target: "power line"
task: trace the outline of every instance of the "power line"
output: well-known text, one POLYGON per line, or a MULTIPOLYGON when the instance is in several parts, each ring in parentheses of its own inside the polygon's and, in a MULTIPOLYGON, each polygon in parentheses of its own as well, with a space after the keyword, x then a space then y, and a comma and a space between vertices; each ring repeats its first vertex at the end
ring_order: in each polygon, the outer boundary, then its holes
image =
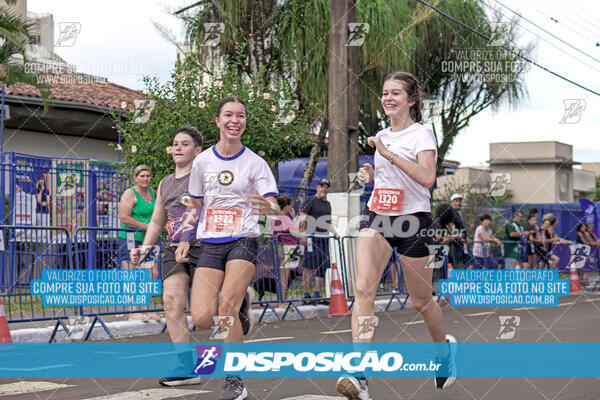
MULTIPOLYGON (((522 59, 551 74, 576 86, 584 90, 596 95, 600 96, 600 93, 597 92, 554 72, 530 59, 516 52, 512 49, 505 46, 498 46, 522 59)), ((458 24, 469 31, 488 41, 492 40, 486 35, 476 30, 470 26, 459 20, 427 2, 423 0, 415 0, 418 2, 432 9, 444 17, 449 19, 458 24)))
MULTIPOLYGON (((568 25, 560 21, 556 18, 535 7, 531 6, 529 6, 537 12, 542 14, 549 18, 553 22, 560 25, 592 43, 596 46, 600 47, 600 39, 592 39, 586 36, 572 28, 568 25)), ((591 31, 584 26, 578 25, 582 28, 590 33, 596 37, 599 35, 595 32, 591 31)))
MULTIPOLYGON (((557 10, 551 7, 548 6, 550 5, 546 2, 545 1, 544 5, 551 10, 556 13, 559 17, 560 18, 564 17, 566 19, 572 22, 596 36, 599 35, 597 34, 599 33, 590 31, 588 28, 582 25, 579 22, 572 19, 567 16, 566 13, 557 10)), ((591 25, 596 29, 597 29, 597 25, 591 25)), ((554 19, 558 20, 558 17, 554 19)))
POLYGON ((538 25, 529 19, 518 13, 497 0, 492 0, 498 4, 524 20, 535 26, 539 29, 556 39, 573 49, 591 59, 595 61, 600 63, 600 60, 586 53, 560 38, 543 28, 538 25))
MULTIPOLYGON (((519 24, 521 28, 535 36, 558 50, 562 53, 578 61, 592 69, 600 73, 600 69, 595 67, 567 52, 553 43, 550 42, 536 33, 519 24)), ((508 18, 501 10, 497 10, 492 7, 485 2, 482 2, 485 6, 492 10, 500 13, 504 17, 508 18)))

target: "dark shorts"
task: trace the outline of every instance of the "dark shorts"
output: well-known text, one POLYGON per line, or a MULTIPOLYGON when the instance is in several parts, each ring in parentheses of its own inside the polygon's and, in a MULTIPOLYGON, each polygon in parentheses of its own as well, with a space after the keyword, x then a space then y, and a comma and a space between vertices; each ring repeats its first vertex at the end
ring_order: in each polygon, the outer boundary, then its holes
POLYGON ((175 254, 176 247, 166 246, 162 260, 162 279, 163 281, 172 274, 179 271, 184 271, 191 278, 193 277, 194 269, 198 259, 200 247, 195 246, 191 246, 187 256, 189 261, 185 263, 176 263, 175 254))
POLYGON ((392 248, 396 247, 399 254, 409 257, 417 258, 429 256, 430 253, 428 245, 434 244, 432 230, 430 229, 432 224, 432 218, 430 213, 420 212, 406 215, 392 216, 379 215, 365 208, 359 229, 371 228, 379 232, 386 240, 392 248))
POLYGON ((474 256, 473 258, 474 262, 474 268, 479 269, 484 269, 485 267, 485 258, 481 257, 474 256))
POLYGON ((312 242, 312 251, 309 251, 308 243, 305 252, 303 266, 308 269, 315 270, 315 275, 324 279, 326 270, 330 268, 329 239, 327 238, 307 238, 307 242, 310 239, 312 242))
MULTIPOLYGON (((124 261, 129 262, 130 260, 130 251, 127 247, 127 239, 122 238, 117 236, 117 258, 119 267, 121 267, 124 261)), ((140 241, 135 241, 135 248, 139 248, 143 243, 140 241)))
POLYGON ((195 266, 197 268, 210 268, 225 271, 226 263, 232 260, 246 260, 256 265, 258 253, 258 243, 257 238, 242 238, 229 242, 217 244, 202 242, 200 246, 195 266))

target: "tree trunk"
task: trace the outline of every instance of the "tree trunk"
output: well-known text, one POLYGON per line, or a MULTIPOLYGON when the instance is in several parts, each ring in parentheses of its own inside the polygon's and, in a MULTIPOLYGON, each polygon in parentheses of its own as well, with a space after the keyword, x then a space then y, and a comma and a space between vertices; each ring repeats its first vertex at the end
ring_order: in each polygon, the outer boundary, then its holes
POLYGON ((324 141, 325 140, 327 121, 325 117, 321 121, 319 132, 312 147, 301 181, 300 186, 303 187, 308 187, 313 179, 316 166, 322 152, 324 141))

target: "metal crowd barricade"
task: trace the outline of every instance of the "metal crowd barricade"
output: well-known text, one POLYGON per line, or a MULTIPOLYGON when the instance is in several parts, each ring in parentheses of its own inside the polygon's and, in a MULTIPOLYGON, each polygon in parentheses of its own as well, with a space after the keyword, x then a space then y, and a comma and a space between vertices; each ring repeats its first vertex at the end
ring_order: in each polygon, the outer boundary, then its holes
POLYGON ((63 319, 78 315, 78 307, 50 306, 42 306, 41 296, 31 296, 31 279, 42 279, 42 271, 48 269, 73 269, 73 262, 71 248, 71 237, 65 228, 16 225, 0 225, 2 230, 0 242, 0 292, 8 322, 25 322, 49 320, 57 320, 55 331, 60 324, 64 327, 63 319))
POLYGON ((280 298, 278 287, 277 254, 276 247, 272 235, 263 235, 258 238, 259 242, 259 249, 256 264, 255 275, 251 281, 251 285, 255 291, 257 296, 252 304, 263 307, 262 313, 256 323, 261 322, 268 310, 271 310, 278 320, 280 318, 272 305, 278 303, 280 298))
POLYGON ((275 250, 273 259, 277 280, 278 302, 284 305, 284 311, 281 317, 283 321, 290 311, 297 312, 302 319, 304 316, 299 308, 297 303, 310 304, 320 304, 328 302, 329 298, 327 294, 329 291, 328 276, 332 263, 336 263, 340 272, 342 271, 342 258, 340 242, 332 236, 326 235, 315 235, 278 233, 273 240, 275 250), (314 296, 317 286, 317 275, 323 275, 323 281, 317 297, 314 296), (303 298, 305 292, 312 294, 310 299, 303 298), (286 278, 286 286, 282 283, 286 278))
MULTIPOLYGON (((386 312, 395 300, 400 304, 401 309, 404 308, 408 299, 408 295, 404 286, 403 273, 396 248, 394 248, 392 255, 380 280, 377 287, 376 297, 389 296, 389 300, 385 308, 386 312), (402 295, 405 295, 404 299, 400 299, 402 295)), ((355 257, 357 236, 344 236, 341 240, 341 253, 344 257, 343 259, 342 282, 347 298, 352 300, 350 307, 353 307, 355 299, 354 291, 356 275, 356 268, 355 257)))
MULTIPOLYGON (((118 242, 117 237, 119 232, 133 233, 138 232, 144 232, 143 230, 116 228, 79 227, 75 229, 73 236, 73 252, 75 259, 76 268, 81 269, 102 269, 106 270, 119 269, 123 268, 118 261, 118 242)), ((159 300, 155 297, 151 297, 151 304, 147 306, 89 306, 81 307, 80 316, 94 317, 88 332, 86 333, 85 340, 89 338, 97 321, 99 323, 111 338, 114 337, 100 316, 104 315, 127 314, 146 312, 163 312, 162 299, 159 300)), ((161 260, 162 250, 157 264, 158 270, 158 277, 160 277, 162 267, 161 260)))

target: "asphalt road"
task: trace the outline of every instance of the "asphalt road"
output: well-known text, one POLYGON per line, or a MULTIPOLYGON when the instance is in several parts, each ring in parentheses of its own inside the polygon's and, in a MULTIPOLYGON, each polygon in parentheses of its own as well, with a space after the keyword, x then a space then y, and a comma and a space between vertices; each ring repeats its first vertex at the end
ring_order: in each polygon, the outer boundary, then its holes
MULTIPOLYGON (((443 307, 447 330, 462 342, 496 342, 500 327, 499 316, 520 316, 520 324, 515 333, 514 341, 570 342, 600 341, 600 293, 563 297, 558 307, 521 308, 501 307, 443 307)), ((370 380, 371 399, 464 400, 500 400, 513 399, 526 400, 596 400, 600 398, 600 378, 459 378, 455 384, 443 391, 435 390, 432 378, 387 378, 370 380)), ((0 378, 0 400, 11 398, 16 400, 85 399, 120 400, 137 399, 151 400, 172 398, 179 399, 218 399, 223 378, 206 378, 201 384, 174 388, 163 388, 152 378, 29 378, 22 381, 16 378, 0 378)), ((256 341, 319 341, 330 342, 350 340, 348 316, 317 319, 281 322, 257 325, 246 340, 256 341)), ((321 400, 338 399, 335 390, 335 378, 296 378, 249 378, 245 381, 249 392, 249 399, 296 400, 321 400)), ((429 337, 420 316, 411 309, 378 314, 380 319, 375 337, 376 341, 427 341, 429 337)), ((169 341, 166 334, 126 339, 130 341, 169 341)), ((193 331, 195 341, 208 341, 208 331, 193 331)))

